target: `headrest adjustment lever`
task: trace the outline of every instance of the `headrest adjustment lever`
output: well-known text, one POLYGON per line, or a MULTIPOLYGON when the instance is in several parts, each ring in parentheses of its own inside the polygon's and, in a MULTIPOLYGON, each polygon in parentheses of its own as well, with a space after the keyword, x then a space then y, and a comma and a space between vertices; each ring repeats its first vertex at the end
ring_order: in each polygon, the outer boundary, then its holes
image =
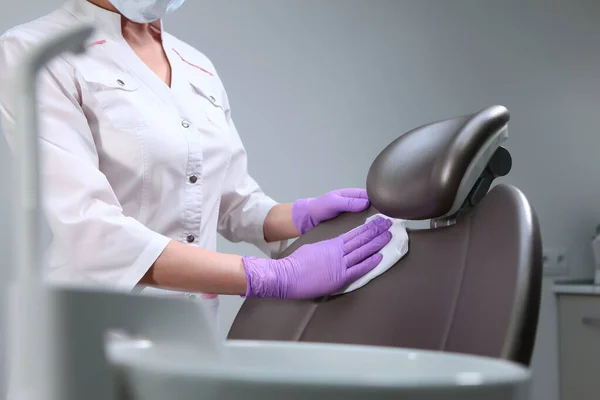
POLYGON ((499 177, 505 176, 510 172, 512 165, 512 157, 506 148, 502 147, 498 147, 494 154, 481 174, 475 183, 469 194, 457 212, 449 216, 433 219, 429 222, 432 229, 453 225, 459 219, 470 212, 483 198, 488 192, 494 180, 499 177))

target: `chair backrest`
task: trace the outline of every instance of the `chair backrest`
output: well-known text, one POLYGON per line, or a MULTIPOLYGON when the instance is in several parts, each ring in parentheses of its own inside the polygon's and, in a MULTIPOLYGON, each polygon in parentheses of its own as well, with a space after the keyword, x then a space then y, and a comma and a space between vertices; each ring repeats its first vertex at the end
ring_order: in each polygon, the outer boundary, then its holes
POLYGON ((377 210, 388 216, 409 220, 431 220, 432 229, 409 231, 409 253, 391 269, 359 290, 340 296, 323 298, 312 301, 290 301, 250 299, 245 302, 231 328, 229 338, 326 342, 404 347, 459 352, 502 358, 528 364, 531 357, 537 325, 541 287, 542 250, 538 221, 532 208, 522 193, 512 186, 500 185, 488 192, 493 180, 508 173, 512 164, 510 153, 500 145, 507 139, 507 125, 511 115, 504 106, 491 106, 473 114, 446 119, 424 125, 402 135, 387 146, 374 160, 367 177, 367 189, 373 208, 362 214, 348 214, 320 225, 292 244, 281 256, 286 256, 302 245, 334 237, 360 225, 377 210))
MULTIPOLYGON (((414 348, 458 352, 506 359, 528 365, 532 354, 538 320, 542 269, 542 245, 537 217, 524 195, 513 186, 499 185, 493 188, 472 211, 451 226, 435 229, 409 231, 409 253, 387 272, 359 290, 344 295, 317 299, 312 301, 289 301, 270 299, 246 299, 229 332, 229 339, 248 339, 340 343, 414 348)), ((377 212, 372 208, 362 214, 346 214, 322 224, 293 243, 281 256, 286 256, 302 245, 334 237, 363 223, 367 217, 377 212)))

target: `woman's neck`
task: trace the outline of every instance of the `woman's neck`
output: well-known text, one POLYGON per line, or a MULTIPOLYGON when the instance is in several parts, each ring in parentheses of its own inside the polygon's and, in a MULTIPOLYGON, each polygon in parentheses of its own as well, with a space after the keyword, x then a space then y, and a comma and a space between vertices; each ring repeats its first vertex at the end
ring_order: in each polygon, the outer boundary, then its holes
POLYGON ((106 10, 114 12, 119 13, 117 9, 112 5, 109 0, 86 0, 89 2, 97 6, 106 10))
MULTIPOLYGON (((152 24, 137 23, 129 20, 121 15, 121 21, 122 33, 125 39, 132 45, 144 45, 150 42, 160 42, 160 29, 156 29, 152 24)), ((86 0, 89 2, 103 9, 120 14, 120 13, 112 4, 109 0, 86 0)))

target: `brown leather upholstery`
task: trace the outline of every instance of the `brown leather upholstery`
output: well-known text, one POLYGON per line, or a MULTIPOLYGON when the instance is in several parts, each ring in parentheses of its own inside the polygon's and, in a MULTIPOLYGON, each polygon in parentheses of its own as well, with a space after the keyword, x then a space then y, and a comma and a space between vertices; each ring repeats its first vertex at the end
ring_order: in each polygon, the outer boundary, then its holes
MULTIPOLYGON (((534 212, 523 194, 512 186, 500 185, 493 188, 473 211, 452 226, 431 230, 414 230, 409 233, 409 253, 387 272, 359 290, 344 295, 309 301, 288 301, 269 299, 247 299, 237 316, 229 333, 229 339, 251 339, 343 343, 429 349, 458 352, 502 358, 528 364, 532 353, 538 317, 541 286, 542 250, 538 222, 534 212)), ((282 256, 286 256, 302 245, 333 237, 360 225, 377 210, 371 209, 361 214, 347 214, 322 224, 293 243, 282 256)))

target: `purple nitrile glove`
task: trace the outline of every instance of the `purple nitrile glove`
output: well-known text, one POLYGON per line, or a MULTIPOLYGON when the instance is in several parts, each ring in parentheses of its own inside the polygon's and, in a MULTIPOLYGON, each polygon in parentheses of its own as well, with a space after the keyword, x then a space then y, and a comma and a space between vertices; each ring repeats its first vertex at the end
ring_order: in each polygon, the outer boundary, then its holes
POLYGON ((368 208, 370 203, 365 189, 360 189, 348 188, 329 192, 322 196, 315 198, 300 199, 294 202, 292 206, 292 219, 297 230, 302 234, 306 233, 322 222, 334 218, 343 213, 348 212, 361 212, 368 208))
POLYGON ((392 224, 391 219, 377 218, 357 229, 332 239, 302 246, 289 256, 279 260, 264 259, 255 257, 243 257, 242 261, 246 272, 247 282, 247 290, 246 297, 255 297, 289 299, 311 299, 337 292, 375 268, 382 261, 382 256, 378 253, 390 240, 392 236, 389 230, 392 224))

